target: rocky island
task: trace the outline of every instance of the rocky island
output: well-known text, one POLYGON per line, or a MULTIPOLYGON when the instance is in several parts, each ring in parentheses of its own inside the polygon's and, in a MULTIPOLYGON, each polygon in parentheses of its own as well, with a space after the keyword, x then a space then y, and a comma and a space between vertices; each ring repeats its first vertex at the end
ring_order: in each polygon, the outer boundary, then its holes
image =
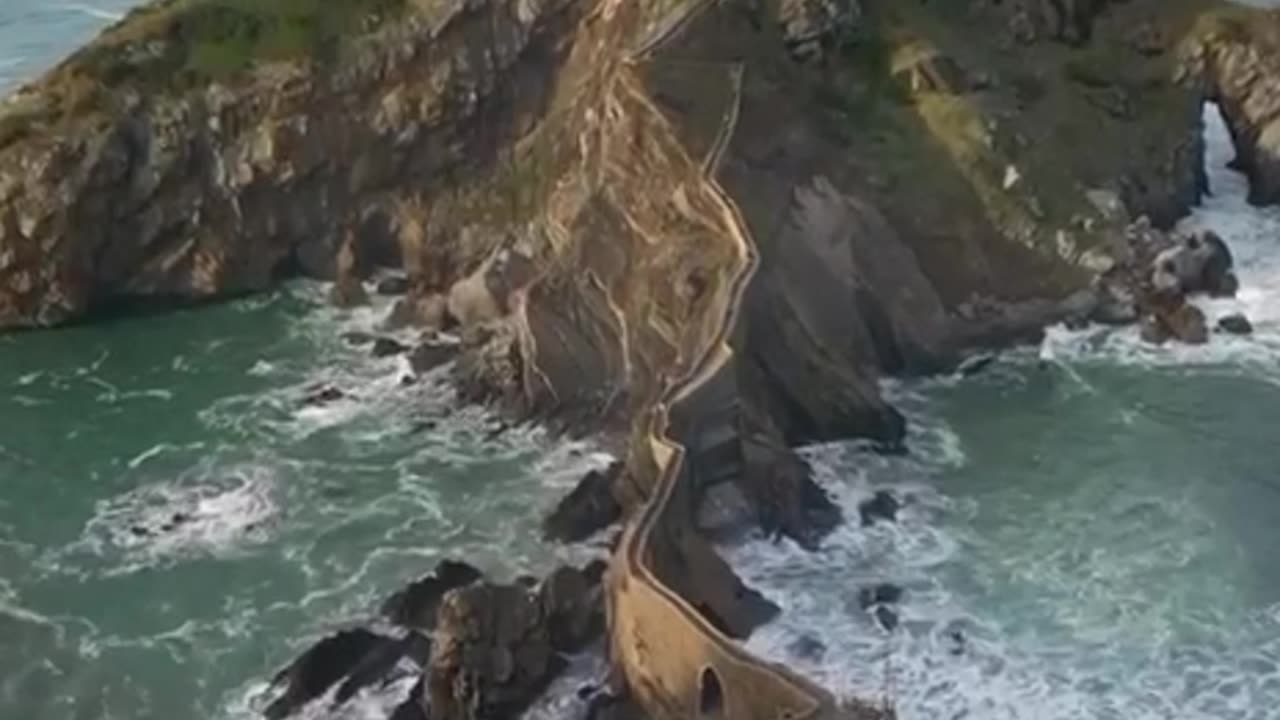
MULTIPOLYGON (((570 542, 613 531, 608 567, 562 568, 545 579, 496 585, 463 563, 448 563, 387 601, 382 613, 397 632, 351 631, 328 638, 281 673, 269 717, 284 717, 340 684, 338 700, 410 657, 423 680, 394 718, 512 718, 558 671, 557 654, 580 649, 603 631, 612 675, 591 706, 596 718, 894 718, 891 698, 838 698, 799 674, 752 656, 739 644, 777 609, 737 578, 704 534, 707 498, 731 495, 744 523, 812 549, 846 517, 812 478, 798 446, 864 437, 883 453, 909 452, 904 416, 880 393, 881 377, 978 370, 986 353, 1038 339, 1049 324, 1140 324, 1151 342, 1209 342, 1206 319, 1187 296, 1235 294, 1231 251, 1215 234, 1181 235, 1172 228, 1206 192, 1201 119, 1205 102, 1218 103, 1257 204, 1280 202, 1280 14, 1203 0, 414 0, 161 0, 140 8, 0 106, 0 330, 89 322, 124 307, 181 305, 249 294, 298 275, 332 281, 334 303, 362 304, 374 272, 392 270, 404 279, 377 289, 402 297, 386 322, 423 331, 419 348, 373 343, 376 352, 411 352, 416 369, 446 365, 466 400, 490 405, 513 420, 601 438, 619 462, 586 478, 545 523, 549 540, 570 542)), ((310 401, 325 403, 342 391, 321 387, 310 401)))

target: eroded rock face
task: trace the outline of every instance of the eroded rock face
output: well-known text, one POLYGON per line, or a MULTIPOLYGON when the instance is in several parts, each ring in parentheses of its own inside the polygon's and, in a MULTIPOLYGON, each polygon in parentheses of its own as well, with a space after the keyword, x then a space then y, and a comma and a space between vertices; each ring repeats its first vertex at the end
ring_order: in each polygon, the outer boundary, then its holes
POLYGON ((562 542, 578 542, 618 521, 622 515, 622 508, 615 494, 615 485, 624 469, 622 463, 615 463, 604 471, 594 470, 587 473, 573 490, 559 502, 551 514, 544 520, 544 537, 562 542))
POLYGON ((564 663, 557 653, 576 650, 602 630, 603 612, 597 573, 588 573, 572 568, 558 568, 539 586, 479 584, 449 592, 441 603, 427 682, 432 717, 447 720, 473 720, 508 717, 532 700, 564 663))
POLYGON ((0 108, 0 328, 54 325, 84 315, 100 305, 124 297, 203 299, 265 288, 281 273, 300 272, 334 278, 336 252, 347 235, 355 238, 357 254, 372 255, 386 242, 368 220, 371 208, 390 197, 417 196, 447 173, 487 156, 502 135, 542 101, 540 93, 555 70, 555 37, 572 30, 579 14, 599 4, 593 0, 562 0, 521 4, 521 12, 508 12, 505 3, 450 1, 411 4, 392 21, 361 23, 373 29, 344 39, 330 68, 313 67, 306 59, 276 63, 184 88, 176 71, 156 65, 183 47, 182 27, 197 25, 183 5, 150 8, 105 35, 0 108), (485 111, 496 121, 476 122, 485 111), (482 46, 484 61, 471 61, 482 46))
POLYGON ((1207 86, 1209 98, 1216 102, 1232 135, 1237 153, 1234 163, 1250 180, 1250 203, 1261 204, 1280 203, 1280 11, 1231 7, 1205 17, 1194 40, 1184 50, 1187 74, 1201 77, 1207 86))

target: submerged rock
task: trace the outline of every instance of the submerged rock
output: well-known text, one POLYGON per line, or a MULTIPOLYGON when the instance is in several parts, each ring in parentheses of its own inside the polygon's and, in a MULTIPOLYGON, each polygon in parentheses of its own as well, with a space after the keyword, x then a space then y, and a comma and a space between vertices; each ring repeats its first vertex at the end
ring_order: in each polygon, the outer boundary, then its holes
POLYGON ((371 345, 377 340, 377 336, 367 332, 361 331, 352 331, 343 333, 340 337, 345 343, 354 347, 361 347, 371 345))
POLYGON ((873 615, 880 626, 885 630, 892 633, 899 626, 900 620, 898 614, 892 609, 884 605, 879 605, 874 608, 873 615))
POLYGON ((329 293, 329 301, 334 305, 340 308, 351 308, 369 304, 370 298, 358 274, 357 263, 357 257, 353 240, 349 238, 343 244, 338 253, 336 261, 336 279, 329 293))
POLYGON ((897 514, 902 506, 901 502, 889 491, 881 490, 876 492, 872 498, 859 504, 859 513, 863 527, 870 526, 881 520, 892 522, 896 520, 897 514))
POLYGON ((859 604, 864 610, 880 604, 895 604, 900 602, 904 594, 904 590, 900 586, 890 583, 884 583, 861 589, 859 593, 859 604))
POLYGON ((1253 324, 1242 314, 1232 314, 1220 318, 1216 325, 1217 329, 1228 334, 1239 335, 1250 335, 1253 331, 1253 324))
POLYGON ((788 645, 787 649, 790 654, 796 657, 811 661, 820 661, 826 653, 827 649, 826 645, 810 635, 803 635, 788 645))
POLYGON ((390 338, 378 338, 373 344, 371 352, 374 357, 379 358, 383 358, 403 354, 409 352, 410 348, 397 340, 390 338))
POLYGON ((310 387, 302 401, 303 406, 320 406, 328 404, 344 399, 348 397, 347 393, 333 385, 322 384, 322 385, 310 387))

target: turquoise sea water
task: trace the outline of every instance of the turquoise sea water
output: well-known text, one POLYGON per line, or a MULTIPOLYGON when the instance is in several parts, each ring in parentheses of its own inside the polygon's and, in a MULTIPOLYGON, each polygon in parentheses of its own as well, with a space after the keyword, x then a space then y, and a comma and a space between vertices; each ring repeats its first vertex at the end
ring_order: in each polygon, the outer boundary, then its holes
POLYGON ((378 312, 340 313, 322 306, 320 287, 299 284, 272 294, 218 306, 69 329, 0 337, 0 695, 0 718, 224 718, 249 716, 261 681, 317 635, 370 616, 381 599, 446 556, 464 557, 500 577, 546 569, 558 552, 537 542, 540 514, 599 458, 582 444, 554 443, 532 430, 508 430, 476 408, 459 409, 439 377, 404 388, 402 359, 374 360, 340 340, 340 331, 371 326, 378 312), (325 407, 306 407, 302 399, 319 383, 343 388, 351 397, 325 407))
MULTIPOLYGON (((404 389, 400 360, 373 360, 340 342, 341 331, 373 327, 378 312, 341 313, 324 307, 316 286, 297 284, 268 295, 218 306, 0 339, 0 718, 241 719, 255 716, 264 678, 319 634, 368 617, 378 600, 446 555, 467 557, 502 578, 586 551, 550 549, 533 541, 539 514, 599 457, 586 446, 557 443, 530 431, 503 431, 483 412, 457 408, 446 385, 432 380, 404 389), (304 407, 302 397, 319 382, 340 386, 352 396, 324 409, 304 407)), ((1280 714, 1280 477, 1280 212, 1245 206, 1241 179, 1223 169, 1229 142, 1210 113, 1210 168, 1216 193, 1189 222, 1223 233, 1236 253, 1244 286, 1239 299, 1205 304, 1211 317, 1242 309, 1259 327, 1252 339, 1217 338, 1208 348, 1147 349, 1132 330, 1053 331, 1042 349, 1008 355, 981 377, 894 385, 889 388, 915 421, 910 458, 880 458, 853 444, 814 448, 813 465, 850 516, 875 489, 891 488, 908 501, 898 524, 839 528, 816 555, 760 540, 728 549, 737 568, 786 610, 750 644, 842 692, 892 696, 905 720, 1275 720, 1280 714), (885 633, 857 605, 858 588, 885 580, 906 587, 899 629, 885 633)), ((123 0, 70 3, 0 0, 0 89, 32 76, 132 3, 123 0)), ((339 717, 376 717, 408 688, 366 697, 339 717)), ((533 711, 538 718, 570 717, 554 697, 533 711)))
POLYGON ((738 570, 785 608, 782 617, 750 640, 756 650, 807 671, 841 692, 893 698, 904 720, 1008 719, 1017 720, 1268 720, 1280 718, 1280 487, 1280 209, 1248 207, 1244 180, 1226 169, 1231 143, 1214 107, 1205 109, 1213 193, 1186 225, 1216 229, 1232 247, 1243 286, 1238 299, 1201 302, 1210 319, 1242 310, 1256 323, 1252 338, 1215 337, 1207 347, 1147 347, 1134 329, 1052 330, 1041 349, 1011 353, 979 377, 893 384, 889 389, 914 421, 910 458, 881 458, 855 445, 834 445, 810 451, 820 477, 850 515, 877 490, 892 490, 907 503, 897 525, 842 526, 817 554, 758 541, 729 551, 738 570), (858 590, 884 581, 905 587, 898 629, 886 633, 858 603, 858 590), (826 652, 815 654, 811 638, 824 643, 826 652))

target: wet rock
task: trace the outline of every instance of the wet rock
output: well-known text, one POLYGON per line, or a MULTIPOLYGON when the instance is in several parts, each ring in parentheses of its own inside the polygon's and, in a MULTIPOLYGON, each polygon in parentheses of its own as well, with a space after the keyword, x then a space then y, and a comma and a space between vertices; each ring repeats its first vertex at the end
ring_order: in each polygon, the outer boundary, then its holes
POLYGON ((825 654, 827 649, 824 643, 808 635, 802 635, 790 644, 787 649, 790 654, 795 657, 811 661, 818 661, 822 659, 825 654))
POLYGON ((601 692, 591 698, 583 720, 648 720, 648 716, 644 712, 630 697, 623 695, 618 695, 607 692, 601 692))
POLYGON ((599 635, 604 626, 603 602, 599 586, 600 576, 570 567, 559 567, 544 580, 539 589, 539 599, 549 630, 551 646, 557 651, 569 653, 578 651, 587 643, 599 635))
POLYGON ((375 291, 378 295, 385 296, 399 296, 407 294, 411 285, 410 280, 404 276, 393 276, 382 279, 375 285, 375 291))
POLYGON ((345 344, 355 347, 361 347, 370 345, 376 341, 377 337, 371 333, 360 331, 351 331, 349 332, 344 332, 340 337, 345 344))
POLYGON ((483 574, 476 568, 464 562, 448 560, 442 560, 432 573, 414 582, 385 601, 380 612, 395 624, 429 631, 433 626, 442 597, 451 590, 469 585, 479 580, 483 574))
POLYGON ((956 371, 961 377, 971 377, 980 373, 991 365, 996 360, 996 355, 990 353, 975 355, 970 357, 961 362, 956 371))
POLYGON ((446 299, 441 293, 431 293, 423 296, 409 295, 397 301, 384 321, 384 326, 392 330, 408 327, 420 327, 432 330, 447 330, 451 323, 451 317, 448 312, 446 299))
POLYGON ((1203 312, 1197 307, 1188 303, 1184 303, 1174 310, 1160 316, 1160 320, 1172 337, 1188 344, 1205 344, 1208 339, 1207 321, 1203 312))
POLYGON ((865 610, 879 604, 895 604, 900 602, 904 594, 903 588, 891 583, 882 583, 871 587, 864 588, 859 591, 859 604, 865 610))
POLYGON ((1253 331, 1253 327, 1251 322, 1242 314, 1233 314, 1222 317, 1217 324, 1217 329, 1223 332, 1236 335, 1250 335, 1253 331))
POLYGON ((425 665, 430 653, 430 640, 418 632, 410 631, 404 638, 398 641, 384 643, 373 649, 354 667, 335 693, 334 705, 341 705, 363 689, 390 677, 401 658, 408 657, 420 666, 425 665))
POLYGON ((758 431, 750 433, 741 444, 743 467, 737 478, 738 485, 755 511, 760 527, 767 533, 774 536, 786 535, 807 549, 816 549, 822 538, 841 521, 841 512, 830 497, 812 478, 808 464, 783 442, 771 427, 767 426, 758 431))
POLYGON ((408 696, 393 712, 389 720, 429 720, 425 704, 425 676, 422 676, 411 690, 408 696))
POLYGON ((458 346, 437 342, 424 342, 414 348, 409 357, 410 364, 415 373, 425 374, 454 360, 458 353, 458 346))
POLYGON ((892 633, 899 625, 899 616, 895 611, 888 607, 883 605, 875 606, 873 614, 879 625, 885 630, 892 633))
POLYGON ((1169 340, 1171 336, 1169 332, 1157 316, 1153 314, 1149 314, 1142 317, 1140 329, 1140 336, 1142 340, 1148 343, 1158 345, 1163 344, 1169 340))
POLYGON ((479 583, 451 591, 444 597, 438 614, 434 646, 428 672, 427 691, 432 717, 463 720, 516 716, 563 666, 553 646, 551 633, 538 593, 522 586, 479 583))
POLYGON ((377 358, 383 358, 403 354, 409 352, 409 347, 391 338, 378 338, 373 344, 371 354, 377 358))
POLYGON ((579 542, 614 523, 621 517, 622 509, 613 492, 614 484, 623 470, 622 463, 614 463, 604 471, 594 470, 587 473, 571 493, 563 498, 543 523, 543 534, 546 539, 562 542, 579 542))
POLYGON ((1140 315, 1136 298, 1131 291, 1117 286, 1109 285, 1099 295, 1100 301, 1089 319, 1100 324, 1112 326, 1124 326, 1131 325, 1139 321, 1140 315))
POLYGON ((263 713, 271 720, 277 720, 291 715, 303 705, 322 694, 357 667, 369 654, 381 646, 396 640, 362 629, 356 629, 339 632, 321 640, 273 678, 273 685, 284 685, 285 689, 282 695, 270 704, 263 713))
POLYGON ((1151 284, 1156 292, 1167 296, 1196 293, 1207 293, 1216 297, 1230 296, 1235 293, 1238 283, 1232 273, 1233 258, 1225 243, 1214 233, 1206 232, 1187 236, 1175 244, 1159 252, 1153 262, 1151 284))
POLYGON ((320 406, 341 400, 347 397, 346 393, 340 389, 334 386, 326 384, 313 386, 307 390, 307 395, 302 399, 302 404, 309 407, 314 406, 320 406))
POLYGON ((353 239, 349 236, 338 251, 336 262, 336 279, 329 293, 329 299, 332 304, 341 308, 350 308, 368 304, 370 299, 359 277, 358 270, 358 259, 353 239))
POLYGON ((863 527, 870 526, 881 520, 894 522, 901 507, 900 501, 890 492, 882 490, 876 492, 872 498, 859 504, 859 513, 863 527))

